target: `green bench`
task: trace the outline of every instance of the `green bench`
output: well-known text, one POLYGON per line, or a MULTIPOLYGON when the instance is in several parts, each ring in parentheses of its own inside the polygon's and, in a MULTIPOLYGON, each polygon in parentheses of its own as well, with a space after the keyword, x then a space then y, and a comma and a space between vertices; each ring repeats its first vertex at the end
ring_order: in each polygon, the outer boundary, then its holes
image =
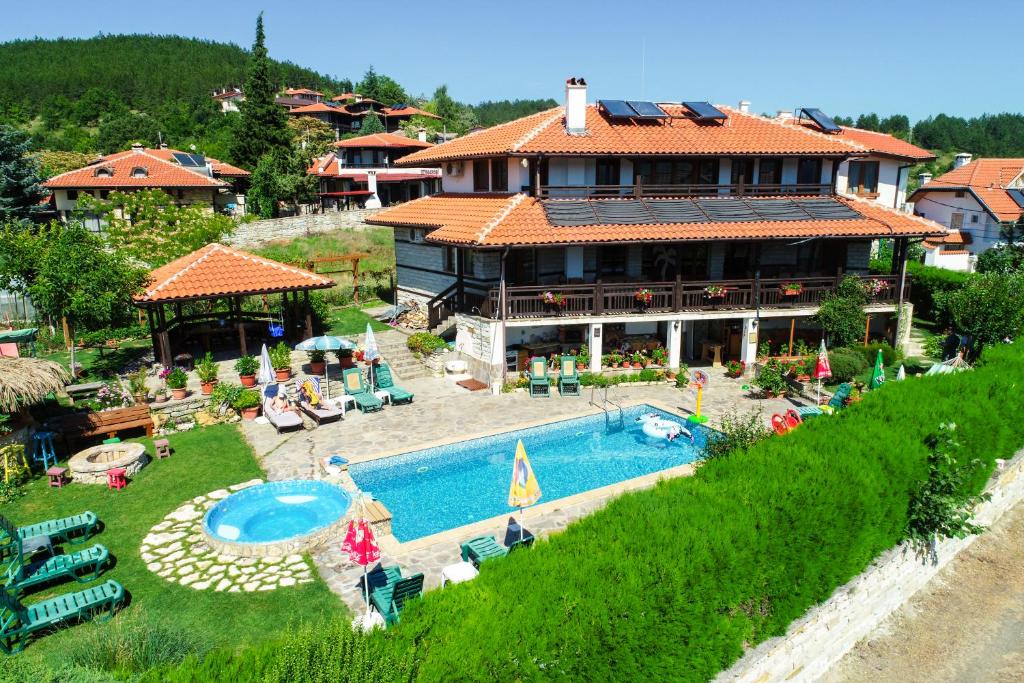
POLYGON ((64 622, 74 620, 86 620, 103 613, 107 613, 100 619, 109 619, 124 601, 125 593, 123 586, 115 581, 109 580, 102 584, 33 604, 26 607, 16 599, 9 596, 4 591, 0 591, 0 650, 7 654, 13 654, 23 650, 32 634, 38 631, 57 626, 64 622))
POLYGON ((371 584, 370 601, 383 617, 387 626, 400 621, 400 612, 408 601, 418 597, 422 594, 424 578, 423 574, 419 573, 406 578, 401 577, 401 572, 398 566, 384 567, 381 572, 377 572, 377 585, 371 584), (379 580, 382 574, 384 580, 379 580))
POLYGON ((26 539, 38 536, 47 536, 51 542, 62 541, 78 544, 87 541, 97 529, 99 522, 98 518, 91 510, 79 514, 63 518, 50 520, 22 527, 16 527, 2 515, 0 515, 0 559, 5 559, 16 553, 16 546, 26 539))
POLYGON ((80 583, 87 583, 96 579, 103 571, 109 559, 109 552, 106 547, 100 544, 96 544, 89 548, 72 553, 53 556, 40 563, 26 564, 19 548, 6 569, 5 588, 8 593, 17 594, 32 586, 64 578, 71 578, 80 583))

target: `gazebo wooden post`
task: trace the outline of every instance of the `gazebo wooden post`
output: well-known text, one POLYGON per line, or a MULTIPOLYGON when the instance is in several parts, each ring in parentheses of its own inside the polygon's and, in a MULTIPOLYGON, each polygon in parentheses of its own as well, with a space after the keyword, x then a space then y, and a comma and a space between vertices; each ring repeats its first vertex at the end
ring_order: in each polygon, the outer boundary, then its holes
POLYGON ((152 305, 148 304, 144 306, 147 321, 151 335, 151 339, 154 355, 154 359, 160 358, 158 331, 152 305))
POLYGON ((359 292, 360 288, 359 283, 359 264, 360 258, 358 257, 352 259, 353 289, 354 303, 359 304, 359 292))
POLYGON ((240 348, 240 352, 242 356, 248 355, 247 350, 247 345, 245 325, 241 313, 242 309, 240 297, 234 297, 233 299, 235 311, 235 317, 234 317, 239 336, 240 348))
POLYGON ((158 335, 160 351, 159 355, 162 366, 169 367, 173 364, 173 358, 167 325, 165 308, 163 303, 160 303, 156 311, 159 331, 158 335))
POLYGON ((303 299, 305 319, 305 338, 311 338, 313 335, 312 315, 308 290, 303 290, 303 299))

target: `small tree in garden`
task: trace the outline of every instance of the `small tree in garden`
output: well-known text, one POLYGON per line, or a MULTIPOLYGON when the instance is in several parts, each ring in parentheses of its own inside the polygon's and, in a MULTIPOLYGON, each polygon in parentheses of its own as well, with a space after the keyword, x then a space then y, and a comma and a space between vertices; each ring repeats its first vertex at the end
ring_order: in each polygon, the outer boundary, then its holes
POLYGON ((999 343, 1005 339, 1017 337, 1024 328, 1024 274, 1006 275, 990 273, 972 276, 961 288, 943 293, 936 293, 937 304, 948 313, 957 331, 969 335, 976 344, 987 346, 999 343))
POLYGON ((35 255, 36 269, 27 291, 38 310, 57 319, 66 318, 71 332, 71 366, 75 363, 74 344, 76 331, 83 326, 102 326, 108 324, 115 316, 118 309, 128 304, 131 296, 141 290, 148 276, 146 269, 135 265, 122 253, 105 249, 99 237, 76 222, 64 226, 54 223, 44 232, 38 242, 39 251, 35 255))
POLYGON ((961 464, 954 455, 960 445, 955 441, 955 424, 940 424, 938 432, 929 437, 928 475, 911 494, 904 537, 922 554, 935 558, 935 542, 944 538, 962 538, 968 535, 980 533, 985 529, 971 521, 974 507, 979 503, 988 499, 987 495, 972 495, 966 492, 969 480, 982 463, 976 459, 961 464))
POLYGON ((378 115, 372 108, 363 118, 359 135, 366 135, 385 132, 385 128, 378 115))
POLYGON ((85 194, 78 202, 78 211, 98 216, 108 224, 102 236, 110 247, 136 259, 152 268, 166 263, 211 243, 219 241, 234 229, 234 222, 230 217, 208 211, 208 205, 192 204, 178 207, 167 193, 158 189, 147 189, 134 192, 112 192, 108 200, 99 200, 85 194))
POLYGON ((304 152, 305 157, 310 159, 322 156, 331 151, 335 136, 334 130, 325 122, 310 116, 299 116, 288 119, 288 128, 293 137, 293 144, 295 148, 304 152))
POLYGON ((832 347, 846 346, 855 343, 863 337, 866 323, 864 307, 869 301, 862 284, 858 278, 850 276, 845 278, 834 291, 826 293, 817 313, 814 318, 826 333, 832 347))
POLYGON ((38 161, 29 154, 30 137, 25 133, 10 126, 0 126, 0 222, 7 222, 24 224, 33 220, 43 209, 40 203, 47 194, 40 185, 38 161))

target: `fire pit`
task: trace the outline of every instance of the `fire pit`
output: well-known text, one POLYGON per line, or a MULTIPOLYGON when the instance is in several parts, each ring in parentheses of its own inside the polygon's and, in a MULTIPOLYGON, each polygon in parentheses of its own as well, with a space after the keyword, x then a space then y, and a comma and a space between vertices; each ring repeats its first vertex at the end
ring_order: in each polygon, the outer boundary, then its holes
POLYGON ((150 461, 141 443, 118 443, 95 446, 79 452, 70 458, 68 465, 74 482, 90 484, 107 484, 106 471, 116 468, 124 468, 128 477, 134 476, 150 461))

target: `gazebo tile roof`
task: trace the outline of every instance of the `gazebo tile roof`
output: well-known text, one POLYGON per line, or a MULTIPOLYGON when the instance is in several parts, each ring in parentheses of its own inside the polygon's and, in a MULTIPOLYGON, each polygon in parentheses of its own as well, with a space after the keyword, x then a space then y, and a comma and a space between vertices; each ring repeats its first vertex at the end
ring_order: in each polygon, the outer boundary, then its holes
POLYGON ((134 297, 137 303, 145 303, 244 295, 274 292, 328 288, 335 285, 333 280, 311 272, 261 257, 217 243, 213 243, 152 271, 150 281, 144 292, 134 297))

